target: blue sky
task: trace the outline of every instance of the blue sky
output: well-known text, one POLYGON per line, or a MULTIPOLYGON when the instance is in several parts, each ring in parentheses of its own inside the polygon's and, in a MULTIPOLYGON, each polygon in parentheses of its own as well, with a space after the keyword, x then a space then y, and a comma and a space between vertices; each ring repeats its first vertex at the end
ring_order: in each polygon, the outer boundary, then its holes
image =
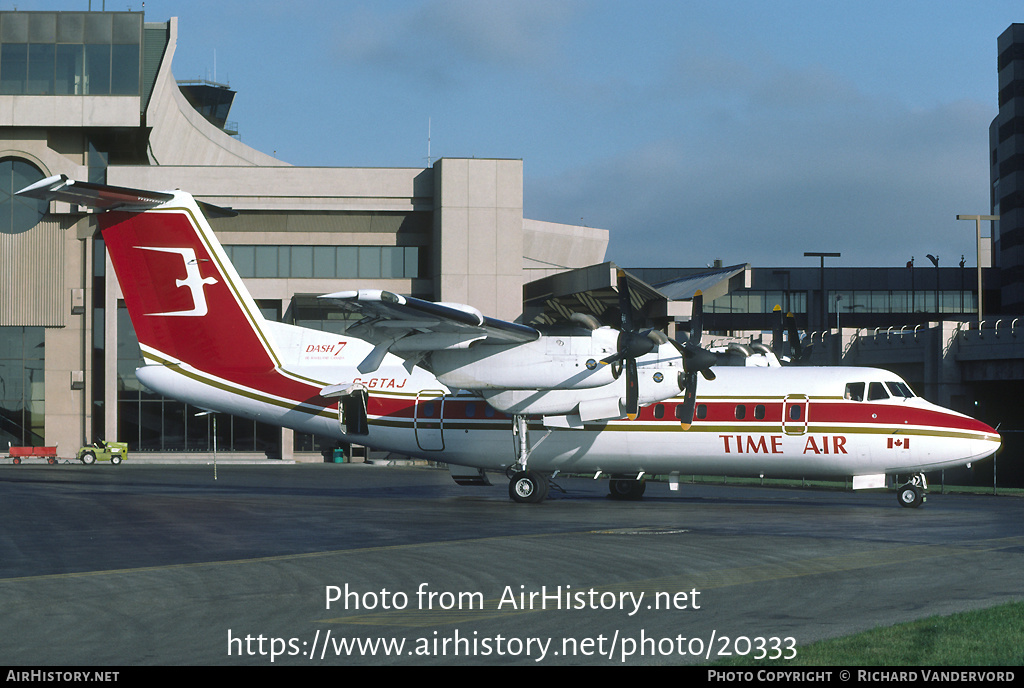
MULTIPOLYGON (((541 0, 400 0, 367 2, 147 0, 147 21, 180 18, 175 77, 216 79, 239 91, 232 113, 245 143, 297 166, 425 167, 429 120, 431 156, 523 158, 525 216, 536 219, 610 229, 609 259, 625 266, 701 266, 716 260, 760 266, 814 266, 804 251, 841 251, 837 266, 928 264, 925 253, 938 255, 942 265, 974 264, 974 224, 955 220, 955 215, 989 213, 987 129, 997 110, 996 39, 1012 22, 1024 22, 1024 5, 1005 0, 857 0, 688 1, 541 0)), ((2 10, 86 10, 88 0, 1 1, 2 10)), ((139 9, 142 2, 106 2, 107 10, 139 9)))

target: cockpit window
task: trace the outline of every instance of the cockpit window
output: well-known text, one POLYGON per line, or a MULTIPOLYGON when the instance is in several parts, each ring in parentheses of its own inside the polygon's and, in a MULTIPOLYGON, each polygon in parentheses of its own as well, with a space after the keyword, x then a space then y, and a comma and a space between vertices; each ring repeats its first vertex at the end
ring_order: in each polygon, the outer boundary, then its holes
POLYGON ((888 399, 890 394, 886 390, 882 382, 873 382, 869 384, 868 393, 868 399, 872 401, 888 399))
POLYGON ((848 400, 863 401, 864 395, 865 383, 861 382, 854 383, 847 383, 844 398, 848 400))
POLYGON ((907 384, 901 381, 887 381, 886 385, 893 397, 911 398, 915 396, 913 392, 907 384))

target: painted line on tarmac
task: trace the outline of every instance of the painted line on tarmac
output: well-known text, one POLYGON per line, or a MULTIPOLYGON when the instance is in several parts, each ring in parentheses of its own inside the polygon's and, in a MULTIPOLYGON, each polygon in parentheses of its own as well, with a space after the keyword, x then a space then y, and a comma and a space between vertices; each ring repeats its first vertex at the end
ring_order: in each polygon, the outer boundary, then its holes
MULTIPOLYGON (((645 593, 644 600, 650 600, 657 593, 697 590, 705 590, 886 566, 930 559, 975 555, 979 553, 1024 545, 1024 537, 1003 538, 975 541, 959 545, 896 545, 882 549, 854 552, 841 555, 794 560, 776 564, 772 563, 624 582, 611 585, 572 585, 572 592, 593 590, 597 593, 645 593)), ((490 598, 477 609, 428 610, 415 609, 386 611, 316 620, 320 623, 385 626, 424 627, 484 620, 545 611, 561 611, 557 609, 498 609, 500 600, 490 598)), ((591 531, 585 534, 607 534, 609 531, 591 531)))

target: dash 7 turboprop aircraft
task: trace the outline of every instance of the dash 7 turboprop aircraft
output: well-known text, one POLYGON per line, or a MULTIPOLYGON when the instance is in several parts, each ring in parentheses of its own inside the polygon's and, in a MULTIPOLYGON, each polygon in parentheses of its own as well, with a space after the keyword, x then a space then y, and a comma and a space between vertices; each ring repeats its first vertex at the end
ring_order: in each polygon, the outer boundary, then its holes
POLYGON ((909 477, 896 493, 902 506, 920 506, 926 489, 924 472, 968 464, 995 453, 1001 437, 988 425, 917 398, 897 376, 879 369, 783 367, 769 354, 769 367, 713 367, 716 355, 700 347, 700 304, 696 301, 690 341, 676 342, 659 332, 634 330, 627 284, 620 278, 621 329, 606 328, 584 316, 574 318, 580 332, 571 336, 547 336, 532 327, 491 319, 468 305, 433 303, 377 290, 339 292, 324 297, 364 316, 342 336, 265 320, 227 258, 194 197, 184 192, 155 192, 79 182, 58 175, 27 187, 19 194, 100 209, 99 223, 147 364, 136 372, 140 381, 155 392, 199 406, 393 452, 446 462, 459 484, 488 484, 486 471, 506 471, 512 500, 537 503, 547 496, 550 476, 567 473, 609 477, 612 497, 637 498, 644 492, 644 475, 667 475, 674 490, 680 474, 786 477, 852 477, 854 489, 884 487, 890 477, 909 477))

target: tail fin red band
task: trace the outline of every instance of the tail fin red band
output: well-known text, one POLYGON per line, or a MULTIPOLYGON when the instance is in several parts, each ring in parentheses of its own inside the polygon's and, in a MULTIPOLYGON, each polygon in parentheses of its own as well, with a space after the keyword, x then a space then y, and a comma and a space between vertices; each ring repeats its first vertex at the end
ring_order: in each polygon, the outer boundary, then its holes
POLYGON ((206 231, 205 220, 190 197, 183 195, 162 207, 141 212, 113 211, 100 216, 102 232, 141 346, 156 355, 220 375, 233 370, 268 372, 277 365, 262 327, 262 317, 210 232, 206 231))

